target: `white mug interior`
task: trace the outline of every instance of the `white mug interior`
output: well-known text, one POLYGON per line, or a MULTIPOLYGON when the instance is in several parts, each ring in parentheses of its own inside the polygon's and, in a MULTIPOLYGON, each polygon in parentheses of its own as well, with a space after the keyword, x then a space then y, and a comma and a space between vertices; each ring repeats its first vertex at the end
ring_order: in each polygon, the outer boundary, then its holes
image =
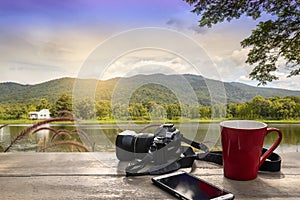
POLYGON ((220 126, 235 129, 248 129, 246 130, 259 129, 266 128, 267 126, 268 125, 262 122, 255 121, 249 120, 230 120, 228 121, 224 121, 220 123, 220 126))

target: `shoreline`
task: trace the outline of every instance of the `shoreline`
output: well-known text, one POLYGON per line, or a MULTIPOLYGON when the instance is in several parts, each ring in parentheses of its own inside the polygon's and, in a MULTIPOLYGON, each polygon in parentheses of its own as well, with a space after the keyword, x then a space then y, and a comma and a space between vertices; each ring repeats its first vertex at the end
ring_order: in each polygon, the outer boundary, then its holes
MULTIPOLYGON (((239 120, 237 119, 202 119, 198 120, 192 119, 183 119, 181 120, 158 120, 154 121, 146 120, 79 120, 77 121, 81 124, 115 124, 124 123, 124 124, 128 123, 141 124, 148 124, 152 123, 156 124, 173 123, 218 123, 222 121, 231 120, 239 120)), ((0 125, 6 124, 11 125, 9 124, 14 124, 18 125, 19 124, 33 124, 44 120, 30 120, 22 119, 20 120, 0 120, 0 125)), ((279 124, 300 124, 300 119, 294 120, 270 120, 256 119, 253 121, 258 121, 266 123, 279 124)), ((72 122, 53 122, 55 123, 50 123, 53 124, 75 124, 72 122)))

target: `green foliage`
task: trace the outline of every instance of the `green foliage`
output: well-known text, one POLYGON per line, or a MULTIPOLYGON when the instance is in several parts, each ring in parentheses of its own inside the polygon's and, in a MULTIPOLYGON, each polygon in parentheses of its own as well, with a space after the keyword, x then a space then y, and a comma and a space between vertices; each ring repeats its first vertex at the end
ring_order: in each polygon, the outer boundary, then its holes
MULTIPOLYGON (((95 106, 95 101, 93 99, 89 98, 85 98, 75 103, 74 108, 74 114, 81 119, 89 120, 91 119, 95 119, 95 111, 96 113, 95 106)), ((67 110, 70 111, 72 110, 67 110)))
POLYGON ((72 96, 68 94, 65 94, 61 95, 55 103, 53 108, 52 113, 54 116, 58 116, 58 112, 61 111, 70 111, 71 113, 72 109, 72 96))
POLYGON ((216 119, 221 119, 226 117, 226 107, 227 106, 218 104, 216 105, 211 106, 211 118, 216 119))
POLYGON ((162 120, 166 118, 166 111, 163 105, 157 104, 156 102, 150 101, 152 102, 148 102, 146 105, 147 110, 149 114, 151 120, 162 120))
POLYGON ((200 117, 202 119, 210 119, 211 115, 211 108, 207 106, 201 106, 199 107, 200 117))
MULTIPOLYGON (((210 106, 190 106, 186 104, 174 103, 176 104, 158 104, 153 101, 146 103, 148 104, 134 103, 130 104, 129 106, 125 104, 117 104, 112 107, 110 101, 104 100, 96 102, 92 99, 88 98, 79 101, 75 104, 73 112, 78 118, 87 120, 96 118, 100 120, 126 120, 130 119, 135 120, 157 120, 161 119, 176 120, 183 118, 190 119, 221 119, 225 118, 234 119, 253 119, 276 120, 287 120, 300 119, 300 97, 295 97, 291 96, 287 97, 277 97, 265 98, 261 96, 257 96, 247 102, 242 104, 238 103, 230 103, 226 105, 222 105, 218 104, 210 106)), ((2 104, 0 107, 0 119, 3 120, 24 119, 28 119, 28 113, 34 106, 26 106, 22 104, 2 104)), ((63 108, 64 110, 71 109, 70 101, 71 97, 67 95, 62 95, 55 105, 49 105, 55 109, 55 110, 63 108)))
MULTIPOLYGON (((154 74, 146 76, 140 75, 128 78, 116 78, 103 81, 89 80, 78 80, 70 78, 63 78, 35 85, 22 85, 10 83, 0 83, 0 103, 5 104, 24 104, 33 108, 29 111, 38 111, 42 108, 50 109, 51 113, 55 113, 58 108, 54 108, 56 103, 63 95, 74 95, 76 101, 84 99, 91 94, 95 94, 95 101, 105 100, 109 101, 113 98, 115 102, 122 104, 131 103, 129 104, 140 103, 144 105, 152 101, 160 105, 165 104, 181 103, 190 105, 194 105, 197 100, 200 105, 210 106, 211 102, 210 94, 206 84, 207 80, 211 85, 220 81, 206 79, 200 76, 192 75, 172 75, 154 74), (137 88, 132 88, 131 85, 139 83, 146 78, 150 80, 148 81, 162 79, 174 88, 178 88, 177 94, 162 85, 154 84, 147 84, 137 88), (194 99, 193 95, 186 92, 189 89, 186 87, 192 87, 198 99, 194 99), (75 81, 80 83, 78 87, 76 94, 72 94, 73 88, 75 81), (97 86, 96 92, 92 85, 97 86)), ((250 86, 239 83, 224 83, 228 103, 240 103, 248 101, 257 95, 265 97, 272 97, 276 95, 283 96, 300 96, 300 91, 294 91, 279 89, 262 88, 250 86)))
POLYGON ((0 105, 0 119, 8 120, 17 119, 26 119, 28 114, 28 110, 26 106, 23 104, 4 104, 0 105))
POLYGON ((280 98, 282 97, 264 98, 260 96, 257 96, 245 104, 229 104, 227 107, 227 118, 252 119, 266 119, 264 120, 271 119, 280 120, 295 119, 299 119, 300 115, 299 116, 300 110, 300 103, 296 103, 293 98, 288 97, 280 98))
POLYGON ((36 106, 36 110, 38 111, 44 109, 51 109, 52 106, 51 105, 46 98, 42 98, 38 104, 36 106))
POLYGON ((145 104, 152 101, 155 102, 159 102, 159 103, 163 102, 166 104, 178 103, 178 99, 177 99, 175 94, 169 89, 163 86, 156 84, 147 84, 142 86, 136 90, 134 92, 130 98, 130 103, 140 103, 145 104))
POLYGON ((116 106, 115 104, 113 108, 112 106, 112 112, 114 119, 121 120, 125 120, 130 118, 130 114, 128 108, 128 106, 124 104, 116 104, 116 106))
MULTIPOLYGON (((66 145, 71 145, 72 150, 70 151, 73 151, 73 146, 79 147, 80 148, 86 151, 89 151, 87 147, 83 145, 81 141, 77 141, 77 138, 73 138, 72 135, 74 133, 79 134, 85 137, 88 135, 82 131, 78 131, 78 130, 70 132, 68 130, 62 129, 56 131, 55 129, 48 127, 43 126, 47 124, 54 122, 74 122, 76 119, 72 117, 56 117, 58 118, 45 119, 47 120, 37 122, 21 131, 13 140, 12 139, 10 143, 3 151, 3 147, 0 148, 0 151, 7 152, 11 149, 12 145, 13 146, 21 140, 26 136, 30 134, 34 134, 42 130, 47 130, 52 132, 53 134, 51 138, 51 142, 47 145, 46 138, 46 136, 44 136, 44 141, 41 148, 42 151, 45 151, 45 149, 57 146, 66 145), (54 139, 58 136, 62 136, 60 135, 68 136, 68 140, 58 141, 54 141, 54 139)), ((8 124, 1 126, 0 129, 7 125, 8 124)), ((40 146, 41 139, 39 142, 38 142, 40 146)), ((92 145, 91 144, 91 148, 94 149, 92 145)), ((88 137, 86 139, 90 141, 88 137)))
POLYGON ((149 113, 147 112, 147 108, 145 108, 142 104, 138 103, 135 103, 130 105, 128 110, 130 114, 131 118, 131 119, 135 120, 142 119, 149 119, 149 113))
POLYGON ((181 115, 181 111, 180 104, 172 104, 168 105, 165 105, 166 109, 167 119, 178 119, 181 115))
POLYGON ((210 27, 215 24, 225 21, 230 21, 233 19, 237 19, 244 15, 251 17, 255 20, 261 17, 263 13, 272 15, 271 19, 266 21, 260 22, 257 27, 248 38, 245 38, 241 43, 242 47, 252 47, 248 55, 246 62, 254 66, 254 70, 250 73, 250 77, 259 81, 259 84, 265 85, 268 82, 279 78, 273 73, 281 67, 280 59, 285 60, 285 66, 289 68, 290 74, 289 76, 300 75, 300 69, 300 2, 296 0, 283 0, 241 1, 231 1, 217 0, 213 1, 193 0, 184 0, 189 4, 194 6, 193 12, 201 16, 199 22, 201 27, 206 26, 210 27))
MULTIPOLYGON (((23 97, 22 101, 12 101, 16 97, 12 95, 8 101, 0 104, 0 120, 28 119, 28 113, 31 111, 38 111, 45 108, 50 110, 52 117, 58 116, 58 111, 66 110, 71 111, 79 118, 87 120, 93 119, 108 120, 126 120, 130 119, 139 120, 160 120, 165 119, 174 120, 178 120, 182 118, 195 119, 220 119, 225 117, 230 118, 255 119, 300 119, 300 92, 280 89, 268 88, 259 88, 237 83, 224 83, 228 105, 221 105, 216 102, 211 105, 211 101, 204 77, 193 75, 169 75, 156 74, 147 76, 137 76, 129 78, 120 79, 111 79, 106 81, 84 80, 81 82, 82 92, 80 97, 73 101, 73 96, 67 92, 63 93, 65 87, 70 88, 62 85, 73 83, 74 79, 63 79, 49 82, 33 86, 30 86, 30 90, 40 91, 48 87, 49 92, 53 92, 53 87, 57 89, 55 94, 48 94, 39 98, 32 93, 23 97), (173 87, 178 87, 178 94, 163 86, 156 84, 145 84, 130 93, 130 85, 145 78, 164 79, 173 87), (194 105, 191 94, 186 93, 187 89, 181 81, 182 77, 189 83, 197 95, 198 105, 194 105), (94 83, 98 84, 95 95, 96 99, 87 98, 87 94, 84 88, 92 87, 94 83), (119 88, 118 93, 113 89, 118 83, 119 88), (181 102, 178 100, 181 94, 181 102), (275 95, 283 97, 274 97, 275 95), (111 103, 113 98, 114 104, 111 103), (33 97, 32 99, 27 96, 33 97)), ((23 95, 22 91, 29 87, 10 83, 5 84, 0 84, 0 91, 2 90, 7 98, 8 88, 12 87, 20 93, 19 98, 23 95)))
POLYGON ((111 103, 109 101, 105 100, 101 100, 96 103, 96 113, 97 117, 101 120, 102 119, 107 119, 105 118, 111 119, 112 117, 112 112, 111 103))
POLYGON ((191 108, 190 106, 189 115, 190 113, 189 117, 192 119, 199 119, 200 117, 200 110, 198 106, 192 106, 191 108))

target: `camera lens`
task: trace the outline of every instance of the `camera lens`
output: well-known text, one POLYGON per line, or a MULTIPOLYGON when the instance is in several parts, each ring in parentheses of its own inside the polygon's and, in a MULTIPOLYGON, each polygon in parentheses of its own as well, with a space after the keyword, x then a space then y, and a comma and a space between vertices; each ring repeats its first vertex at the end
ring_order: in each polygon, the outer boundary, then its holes
POLYGON ((149 149, 153 142, 154 136, 154 134, 138 134, 140 135, 136 135, 136 140, 134 146, 135 146, 134 151, 136 153, 136 157, 139 158, 140 158, 144 157, 147 152, 148 154, 149 149))
POLYGON ((135 137, 136 133, 132 131, 125 131, 117 135, 116 142, 116 155, 119 160, 124 161, 128 161, 134 159, 134 151, 135 137))
POLYGON ((118 159, 122 161, 128 161, 132 160, 136 158, 143 158, 149 150, 154 138, 154 134, 137 134, 133 131, 125 131, 117 135, 116 142, 116 154, 118 159))

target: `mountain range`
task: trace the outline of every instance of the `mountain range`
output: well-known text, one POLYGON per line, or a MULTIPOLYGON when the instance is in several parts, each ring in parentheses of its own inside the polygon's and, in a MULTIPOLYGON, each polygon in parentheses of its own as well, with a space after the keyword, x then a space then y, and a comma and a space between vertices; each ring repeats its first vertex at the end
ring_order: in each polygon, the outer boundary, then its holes
POLYGON ((190 104, 196 100, 202 105, 209 105, 211 101, 212 89, 216 96, 224 90, 220 86, 224 85, 227 102, 234 103, 243 103, 248 101, 258 95, 265 97, 265 98, 277 96, 300 96, 300 91, 296 91, 276 88, 256 87, 236 82, 222 82, 215 80, 205 78, 201 76, 188 74, 182 75, 175 75, 153 74, 151 75, 139 75, 123 78, 113 78, 105 81, 92 79, 61 78, 33 85, 24 85, 12 82, 0 83, 0 103, 32 103, 39 102, 41 98, 45 98, 52 104, 63 94, 77 95, 75 97, 80 99, 90 96, 98 100, 112 100, 116 102, 123 103, 129 102, 132 103, 146 103, 150 101, 154 101, 158 103, 164 103, 166 104, 179 102, 190 104))

